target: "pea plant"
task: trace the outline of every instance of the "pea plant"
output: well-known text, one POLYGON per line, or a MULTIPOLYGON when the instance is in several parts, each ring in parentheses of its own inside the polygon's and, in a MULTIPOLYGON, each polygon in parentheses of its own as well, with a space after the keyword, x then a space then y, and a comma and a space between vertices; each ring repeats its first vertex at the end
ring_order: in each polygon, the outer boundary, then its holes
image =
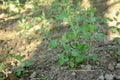
MULTIPOLYGON (((60 55, 59 53, 59 57, 58 64, 62 66, 62 65, 66 65, 70 67, 76 67, 80 64, 85 63, 89 64, 88 63, 89 60, 97 61, 98 59, 97 55, 94 52, 94 43, 95 41, 100 42, 104 41, 105 35, 102 33, 98 32, 98 28, 96 24, 95 24, 97 20, 97 18, 94 14, 94 13, 96 10, 97 9, 93 8, 89 10, 85 11, 80 8, 77 7, 73 9, 71 6, 72 5, 66 5, 65 8, 66 6, 65 10, 62 11, 61 14, 57 15, 57 19, 62 19, 63 21, 65 20, 67 21, 69 26, 70 26, 71 32, 65 32, 61 38, 61 40, 59 40, 60 44, 63 48, 63 51, 60 55)), ((56 40, 51 40, 50 45, 51 48, 56 48, 57 44, 58 41, 56 40)))

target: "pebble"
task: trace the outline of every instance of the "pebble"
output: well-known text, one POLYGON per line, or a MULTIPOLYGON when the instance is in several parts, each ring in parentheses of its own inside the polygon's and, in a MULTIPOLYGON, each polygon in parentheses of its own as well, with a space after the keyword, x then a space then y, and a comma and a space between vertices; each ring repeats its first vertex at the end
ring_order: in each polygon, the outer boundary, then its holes
POLYGON ((120 69, 120 63, 117 63, 116 68, 119 69, 120 69))
POLYGON ((75 76, 77 74, 74 72, 72 72, 72 75, 75 76))
POLYGON ((87 70, 91 70, 92 66, 88 64, 89 65, 83 65, 79 66, 81 67, 81 69, 87 70))
POLYGON ((85 68, 87 70, 91 70, 92 66, 90 65, 86 65, 85 68))
POLYGON ((36 77, 36 72, 35 71, 30 75, 30 79, 32 79, 36 77))
POLYGON ((81 69, 85 69, 85 65, 80 65, 81 69))
POLYGON ((111 64, 109 64, 108 67, 109 70, 113 71, 114 70, 114 66, 111 64))
POLYGON ((114 75, 110 74, 106 74, 105 77, 106 80, 113 80, 114 79, 114 75))
POLYGON ((102 75, 100 75, 97 80, 104 80, 104 76, 102 75))

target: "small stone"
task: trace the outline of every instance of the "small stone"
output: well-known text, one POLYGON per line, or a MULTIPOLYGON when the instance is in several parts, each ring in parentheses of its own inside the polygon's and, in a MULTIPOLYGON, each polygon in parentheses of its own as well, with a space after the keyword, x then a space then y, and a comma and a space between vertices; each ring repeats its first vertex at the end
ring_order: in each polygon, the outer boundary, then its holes
POLYGON ((105 77, 106 80, 113 80, 114 79, 114 75, 110 74, 106 74, 105 77))
POLYGON ((36 77, 36 72, 33 72, 30 76, 31 80, 32 79, 36 77))
POLYGON ((91 70, 92 66, 90 65, 86 65, 85 68, 87 70, 91 70))
POLYGON ((109 70, 113 71, 114 70, 114 66, 111 64, 109 64, 108 67, 109 70))
POLYGON ((85 65, 80 65, 81 69, 85 69, 85 65))
POLYGON ((88 64, 89 65, 83 65, 79 66, 81 67, 81 69, 87 70, 91 70, 92 66, 88 64))
POLYGON ((97 60, 96 64, 99 65, 100 64, 97 60))
POLYGON ((116 75, 115 78, 118 80, 120 80, 120 75, 116 75))
POLYGON ((104 76, 102 75, 100 75, 97 80, 104 80, 104 76))
POLYGON ((77 74, 74 72, 72 72, 72 75, 75 76, 77 74))
POLYGON ((116 68, 119 69, 120 69, 120 63, 117 63, 116 68))
POLYGON ((118 59, 118 63, 120 60, 120 59, 118 59))

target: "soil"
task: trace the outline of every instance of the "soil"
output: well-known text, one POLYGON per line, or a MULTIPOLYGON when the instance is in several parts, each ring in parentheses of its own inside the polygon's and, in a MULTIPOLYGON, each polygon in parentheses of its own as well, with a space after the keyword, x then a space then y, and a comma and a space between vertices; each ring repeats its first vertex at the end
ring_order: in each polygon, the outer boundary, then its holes
MULTIPOLYGON (((0 59, 0 63, 1 65, 5 65, 5 67, 3 71, 4 74, 0 74, 0 77, 5 77, 5 80, 120 80, 120 57, 116 55, 117 50, 120 48, 120 45, 117 44, 112 41, 108 40, 104 41, 106 42, 100 43, 96 42, 94 48, 96 49, 94 53, 98 56, 98 61, 94 62, 91 60, 87 63, 89 64, 83 63, 84 64, 79 64, 77 69, 73 68, 70 68, 66 66, 58 66, 58 62, 57 64, 58 58, 58 53, 59 55, 62 51, 62 48, 60 47, 55 48, 57 49, 50 49, 49 47, 49 43, 51 39, 60 39, 64 32, 69 32, 70 30, 70 28, 62 25, 58 28, 55 28, 48 23, 47 25, 50 29, 49 36, 43 38, 43 37, 40 36, 44 34, 42 33, 40 33, 36 34, 35 31, 40 27, 37 25, 33 28, 27 31, 24 31, 24 35, 21 37, 18 36, 18 35, 21 30, 17 25, 18 25, 17 22, 12 22, 11 24, 3 23, 0 24, 1 29, 0 30, 0 56, 2 56, 0 59), (22 61, 31 60, 33 64, 31 66, 24 68, 28 71, 21 76, 19 77, 15 76, 15 70, 17 69, 16 66, 19 67, 21 64, 17 62, 17 60, 8 56, 9 53, 15 54, 16 55, 21 54, 21 56, 24 56, 24 60, 22 61), (27 40, 27 38, 30 34, 31 35, 33 36, 32 40, 27 40), (5 26, 7 27, 3 27, 3 25, 5 26)), ((102 24, 98 22, 100 24, 97 26, 103 26, 102 24)), ((29 21, 31 19, 30 17, 29 21)))

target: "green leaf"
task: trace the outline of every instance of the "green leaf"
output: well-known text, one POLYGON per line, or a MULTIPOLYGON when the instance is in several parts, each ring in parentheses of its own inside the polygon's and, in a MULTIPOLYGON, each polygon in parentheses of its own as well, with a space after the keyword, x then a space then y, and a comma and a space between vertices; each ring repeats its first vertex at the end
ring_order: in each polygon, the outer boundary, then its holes
POLYGON ((24 57, 20 55, 16 55, 15 58, 16 59, 21 62, 22 62, 22 61, 24 57))
POLYGON ((33 24, 31 20, 25 27, 26 30, 28 30, 32 28, 33 28, 33 24))
POLYGON ((0 78, 0 80, 6 80, 4 78, 0 78))
POLYGON ((32 35, 28 35, 27 40, 32 40, 33 38, 33 36, 32 35))
POLYGON ((54 17, 57 17, 55 18, 59 20, 63 20, 63 19, 68 17, 68 15, 66 11, 65 10, 63 11, 59 14, 54 17))
POLYGON ((75 50, 72 51, 72 56, 76 57, 77 55, 78 57, 78 52, 75 50))
POLYGON ((117 55, 120 56, 120 49, 117 51, 117 55))
POLYGON ((115 15, 118 17, 119 15, 119 11, 117 11, 115 15))
POLYGON ((78 63, 84 62, 82 61, 84 60, 86 56, 84 54, 80 54, 76 57, 75 61, 78 63))
POLYGON ((49 45, 50 49, 51 47, 52 49, 57 47, 57 40, 55 39, 56 40, 51 40, 49 45))
POLYGON ((18 21, 19 26, 23 29, 25 30, 24 18, 22 21, 18 21))
POLYGON ((66 36, 68 40, 73 39, 75 39, 75 36, 73 32, 70 33, 66 36))
POLYGON ((12 57, 10 58, 15 58, 15 55, 11 53, 8 54, 8 56, 12 57))
POLYGON ((113 22, 114 20, 110 18, 106 18, 108 21, 113 22))
POLYGON ((117 21, 117 18, 113 17, 114 20, 117 21))
POLYGON ((58 63, 60 66, 64 64, 65 60, 65 55, 63 54, 59 54, 59 58, 58 63))
POLYGON ((23 73, 24 69, 23 68, 19 68, 17 69, 16 70, 16 75, 20 77, 23 73))
POLYGON ((64 59, 65 57, 65 55, 63 54, 59 54, 59 58, 61 59, 64 59))
POLYGON ((90 33, 88 32, 83 32, 82 37, 84 39, 88 39, 90 35, 90 33))
POLYGON ((11 53, 9 53, 8 56, 11 56, 9 57, 14 58, 21 62, 22 62, 22 61, 24 57, 20 55, 15 55, 11 53))
POLYGON ((70 61, 69 63, 70 67, 74 67, 75 65, 73 61, 70 61))
MULTIPOLYGON (((41 76, 39 80, 48 80, 48 78, 43 76, 42 78, 41 76)), ((43 1, 44 1, 45 0, 43 0, 43 1)))
POLYGON ((22 62, 21 66, 23 67, 27 66, 25 67, 28 67, 32 65, 32 62, 29 60, 22 62))
POLYGON ((86 51, 86 50, 88 47, 88 45, 83 43, 79 43, 81 44, 78 44, 76 48, 82 52, 86 51))
POLYGON ((93 61, 97 61, 98 59, 97 55, 95 54, 89 54, 88 57, 90 57, 93 61))
POLYGON ((2 72, 3 68, 4 67, 0 66, 0 72, 2 72))
POLYGON ((66 52, 69 52, 71 49, 70 45, 68 44, 66 44, 64 48, 66 52))
POLYGON ((58 62, 58 63, 61 67, 64 63, 64 60, 63 59, 59 59, 58 62))
POLYGON ((67 42, 69 41, 69 39, 66 33, 64 33, 64 35, 62 37, 62 41, 67 42))
POLYGON ((39 22, 43 19, 39 17, 38 17, 34 18, 39 22))
POLYGON ((89 25, 89 27, 88 27, 90 32, 93 32, 97 30, 97 26, 95 24, 93 25, 89 25))
POLYGON ((21 32, 19 32, 18 35, 20 38, 22 37, 23 33, 21 32))
POLYGON ((96 21, 96 17, 92 17, 91 19, 90 17, 90 22, 95 22, 96 21))
POLYGON ((90 8, 92 9, 88 10, 88 12, 93 13, 97 11, 97 9, 95 8, 90 8))
POLYGON ((40 29, 38 29, 34 32, 37 34, 43 31, 40 29))
POLYGON ((101 33, 99 33, 96 35, 96 39, 101 42, 104 41, 105 36, 101 33))
POLYGON ((116 26, 119 26, 120 24, 120 22, 118 22, 117 21, 116 26))
POLYGON ((117 28, 113 27, 109 29, 113 32, 111 33, 115 33, 118 32, 117 28))
POLYGON ((116 37, 115 39, 114 37, 114 41, 118 44, 120 45, 120 37, 116 37))
POLYGON ((86 32, 89 31, 89 27, 88 29, 89 25, 88 23, 83 23, 82 28, 82 32, 86 32))
POLYGON ((61 43, 65 51, 68 52, 70 51, 71 47, 68 43, 67 45, 64 41, 61 41, 61 43))

